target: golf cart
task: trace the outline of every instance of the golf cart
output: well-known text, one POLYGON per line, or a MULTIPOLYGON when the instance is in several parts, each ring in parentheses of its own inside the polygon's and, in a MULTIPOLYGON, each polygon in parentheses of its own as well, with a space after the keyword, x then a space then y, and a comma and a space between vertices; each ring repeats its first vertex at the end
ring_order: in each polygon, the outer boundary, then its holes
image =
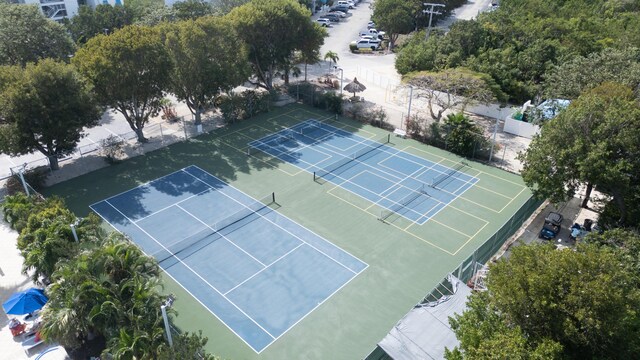
POLYGON ((546 218, 543 226, 539 234, 539 237, 548 240, 552 239, 556 237, 560 230, 562 221, 563 221, 563 217, 561 214, 554 212, 550 212, 546 218))

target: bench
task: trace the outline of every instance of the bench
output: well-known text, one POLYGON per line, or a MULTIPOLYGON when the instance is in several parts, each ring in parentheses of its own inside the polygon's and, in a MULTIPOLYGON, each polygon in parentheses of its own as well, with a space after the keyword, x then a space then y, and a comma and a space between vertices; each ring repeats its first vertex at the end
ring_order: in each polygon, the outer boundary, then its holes
POLYGON ((406 138, 406 131, 401 129, 396 128, 393 132, 396 136, 399 136, 403 138, 406 138))
POLYGON ((24 341, 21 343, 22 347, 25 352, 26 355, 29 356, 31 350, 37 347, 44 342, 36 333, 32 333, 34 334, 27 334, 24 341))

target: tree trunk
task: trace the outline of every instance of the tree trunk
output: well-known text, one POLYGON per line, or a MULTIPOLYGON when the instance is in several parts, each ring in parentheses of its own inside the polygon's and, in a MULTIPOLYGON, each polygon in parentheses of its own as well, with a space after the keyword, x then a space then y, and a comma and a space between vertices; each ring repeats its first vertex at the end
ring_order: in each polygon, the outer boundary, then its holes
POLYGON ((201 119, 202 109, 200 106, 194 113, 194 124, 196 125, 200 125, 201 123, 201 119))
POLYGON ((137 141, 140 143, 146 143, 148 140, 144 137, 143 130, 142 128, 138 128, 134 129, 134 133, 135 132, 137 137, 137 141))
POLYGON ((622 227, 625 223, 627 214, 626 207, 624 196, 620 190, 613 190, 612 193, 613 197, 613 201, 614 201, 620 213, 620 217, 618 221, 618 225, 622 227))
POLYGON ((47 155, 49 162, 51 170, 57 170, 59 169, 59 165, 58 158, 56 155, 47 155))
POLYGON ((590 200, 590 196, 592 191, 593 186, 591 182, 587 183, 587 186, 584 199, 583 200, 581 206, 583 208, 588 208, 588 201, 590 200))
POLYGON ((305 63, 305 77, 304 81, 307 82, 307 71, 308 65, 309 64, 305 63))

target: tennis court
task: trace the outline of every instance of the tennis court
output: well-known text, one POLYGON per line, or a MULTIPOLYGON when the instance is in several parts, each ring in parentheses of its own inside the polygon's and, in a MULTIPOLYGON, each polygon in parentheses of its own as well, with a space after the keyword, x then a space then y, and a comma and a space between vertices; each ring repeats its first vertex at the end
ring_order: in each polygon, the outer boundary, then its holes
POLYGON ((388 136, 389 132, 339 116, 336 121, 309 121, 313 119, 335 120, 334 114, 294 103, 180 143, 90 173, 45 189, 45 196, 59 195, 78 216, 86 216, 90 207, 121 232, 129 234, 144 251, 162 260, 164 292, 176 295, 174 325, 182 331, 202 332, 209 340, 205 349, 225 359, 271 360, 294 359, 331 359, 348 360, 364 358, 398 321, 448 274, 457 269, 470 276, 477 261, 486 261, 530 212, 531 193, 519 176, 477 162, 467 161, 453 154, 412 140, 388 136))
POLYGON ((146 253, 154 256, 165 271, 171 277, 255 351, 259 353, 276 340, 359 274, 367 268, 366 264, 323 238, 279 213, 275 192, 258 201, 196 166, 190 166, 91 205, 91 209, 117 229, 131 237, 146 253))
POLYGON ((333 126, 324 121, 310 119, 293 126, 250 142, 250 147, 291 163, 313 174, 314 181, 328 181, 366 199, 381 208, 379 219, 385 221, 393 220, 397 215, 421 226, 476 183, 478 179, 461 171, 467 164, 462 162, 450 167, 410 154, 387 145, 390 141, 390 134, 378 140, 371 140, 333 126))

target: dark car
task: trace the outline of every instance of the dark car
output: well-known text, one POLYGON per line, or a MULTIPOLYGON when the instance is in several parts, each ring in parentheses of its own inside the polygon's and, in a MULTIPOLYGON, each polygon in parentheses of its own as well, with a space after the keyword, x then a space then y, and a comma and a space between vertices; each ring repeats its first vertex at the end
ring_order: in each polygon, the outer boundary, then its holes
POLYGON ((543 226, 539 234, 539 237, 548 240, 555 238, 560 231, 562 220, 563 222, 563 215, 555 212, 550 212, 546 218, 543 226))
POLYGON ((331 11, 340 11, 345 13, 349 13, 349 9, 348 6, 344 5, 337 5, 330 8, 331 11))

